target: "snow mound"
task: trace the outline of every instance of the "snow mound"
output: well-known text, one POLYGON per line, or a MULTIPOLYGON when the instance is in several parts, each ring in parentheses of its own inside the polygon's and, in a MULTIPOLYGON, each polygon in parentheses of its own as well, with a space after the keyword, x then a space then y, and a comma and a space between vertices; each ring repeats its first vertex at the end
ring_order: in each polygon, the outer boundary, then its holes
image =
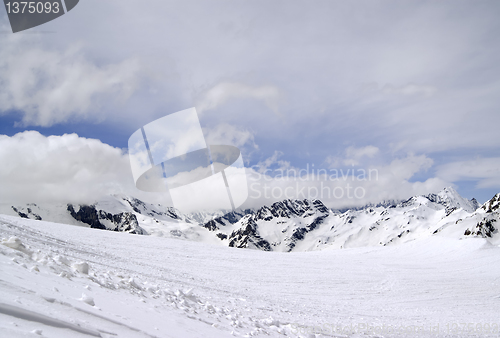
POLYGON ((14 236, 7 239, 2 239, 2 240, 1 244, 8 247, 22 252, 26 254, 31 255, 32 253, 22 242, 19 238, 18 238, 14 236))

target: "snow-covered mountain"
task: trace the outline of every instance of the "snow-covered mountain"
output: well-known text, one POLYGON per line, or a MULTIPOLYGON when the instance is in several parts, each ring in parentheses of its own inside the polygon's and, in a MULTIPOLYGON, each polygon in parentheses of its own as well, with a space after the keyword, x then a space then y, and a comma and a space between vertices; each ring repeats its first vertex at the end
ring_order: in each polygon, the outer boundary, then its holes
POLYGON ((190 228, 199 229, 199 224, 205 222, 216 216, 223 215, 223 211, 215 214, 199 213, 188 215, 181 214, 177 209, 156 204, 147 203, 132 197, 121 195, 113 195, 100 200, 94 204, 88 205, 60 204, 50 204, 6 205, 0 205, 0 214, 15 215, 23 218, 48 221, 113 231, 126 232, 143 235, 154 235, 176 237, 184 237, 192 240, 188 235, 194 233, 190 228))
POLYGON ((457 227, 467 227, 464 232, 464 236, 477 236, 487 238, 491 243, 500 244, 500 237, 499 233, 500 225, 500 193, 497 194, 490 200, 485 203, 473 213, 463 219, 456 220, 457 227))
MULTIPOLYGON (((465 229, 476 218, 470 218, 479 206, 475 199, 470 201, 462 197, 452 188, 446 188, 439 193, 413 197, 398 203, 389 203, 344 211, 329 210, 321 201, 296 201, 288 200, 275 203, 269 207, 263 207, 252 213, 233 213, 213 220, 205 224, 206 228, 216 233, 219 238, 229 246, 275 251, 306 251, 326 249, 386 245, 405 242, 437 234, 445 229, 455 237, 467 236, 465 229), (459 219, 465 221, 457 225, 459 219)), ((475 235, 480 235, 484 233, 476 231, 475 235)))
POLYGON ((401 202, 391 201, 348 210, 333 210, 328 208, 319 200, 284 200, 262 208, 210 213, 201 212, 185 215, 174 208, 150 204, 128 196, 115 195, 91 205, 53 205, 45 206, 35 205, 3 207, 0 212, 26 218, 64 223, 136 234, 159 236, 206 242, 231 247, 256 249, 267 251, 307 251, 356 247, 392 245, 437 235, 458 238, 477 236, 486 238, 493 243, 500 242, 498 227, 500 193, 480 207, 476 199, 468 200, 462 197, 452 188, 448 187, 436 194, 415 196, 401 202))
POLYGON ((273 204, 269 207, 265 206, 254 211, 247 210, 242 213, 230 213, 209 222, 203 225, 208 229, 215 232, 219 238, 231 247, 261 249, 267 251, 292 251, 298 243, 305 239, 305 235, 314 230, 328 217, 334 213, 318 200, 311 201, 307 200, 285 200, 273 204))

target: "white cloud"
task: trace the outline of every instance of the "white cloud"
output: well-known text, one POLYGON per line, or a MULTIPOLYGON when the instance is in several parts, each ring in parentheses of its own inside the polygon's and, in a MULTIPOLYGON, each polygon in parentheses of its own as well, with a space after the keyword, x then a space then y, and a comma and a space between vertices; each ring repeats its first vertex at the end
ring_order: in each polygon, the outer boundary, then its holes
POLYGON ((221 82, 207 90, 203 95, 196 106, 198 112, 202 113, 207 110, 214 109, 225 103, 227 100, 239 98, 241 99, 252 98, 258 100, 264 101, 274 112, 278 112, 277 102, 281 93, 278 88, 272 85, 252 86, 236 82, 221 82))
MULTIPOLYGON (((0 136, 0 179, 2 186, 0 193, 0 203, 39 203, 43 202, 76 203, 92 203, 109 194, 122 193, 154 203, 172 204, 162 193, 144 193, 135 188, 131 172, 128 156, 120 149, 112 147, 97 140, 79 137, 75 134, 46 137, 35 131, 27 131, 10 137, 4 135, 0 136)), ((442 178, 430 178, 422 182, 410 182, 415 174, 426 170, 432 166, 432 160, 423 155, 418 156, 411 154, 380 166, 368 166, 364 168, 330 169, 321 171, 309 165, 301 169, 292 167, 288 161, 279 160, 283 153, 275 152, 271 157, 248 169, 249 179, 249 198, 244 206, 259 206, 287 198, 319 198, 328 206, 339 208, 348 206, 361 205, 371 202, 376 203, 384 199, 399 199, 440 189, 451 184, 442 178)))
POLYGON ((244 128, 237 126, 231 125, 227 123, 222 123, 212 128, 204 128, 205 137, 207 144, 212 145, 232 145, 236 147, 241 147, 249 145, 253 148, 257 149, 259 147, 255 144, 254 137, 252 132, 244 128))
MULTIPOLYGON (((161 192, 151 193, 140 191, 135 186, 131 171, 129 157, 122 150, 105 144, 98 140, 83 138, 75 134, 67 134, 60 136, 44 136, 36 131, 27 131, 11 136, 0 135, 0 180, 2 184, 0 192, 0 204, 10 205, 32 203, 82 203, 91 204, 111 194, 123 194, 135 197, 147 202, 179 207, 189 211, 208 209, 221 205, 221 200, 228 200, 227 191, 220 175, 216 178, 211 176, 211 180, 195 181, 206 173, 199 168, 189 172, 183 172, 172 178, 171 183, 179 182, 183 183, 197 181, 196 185, 191 184, 170 190, 170 194, 161 192), (170 197, 176 197, 174 206, 170 197), (204 191, 196 190, 204 186, 204 191)), ((226 174, 229 180, 233 179, 231 170, 238 170, 232 167, 226 174)))
POLYGON ((273 155, 258 163, 252 167, 255 170, 259 173, 265 174, 268 171, 279 170, 298 169, 293 167, 292 167, 289 161, 282 160, 278 159, 284 155, 284 153, 280 151, 274 151, 273 155))
POLYGON ((343 157, 333 156, 329 156, 325 159, 325 163, 331 168, 337 168, 342 165, 353 166, 359 166, 363 158, 372 158, 379 153, 379 148, 371 145, 367 146, 358 148, 357 147, 351 146, 345 149, 343 157))
POLYGON ((411 153, 404 158, 393 160, 387 168, 389 170, 393 177, 399 180, 407 180, 411 178, 414 174, 420 171, 425 171, 429 169, 433 164, 433 160, 423 155, 418 156, 411 153))
POLYGON ((358 148, 352 146, 347 148, 345 151, 346 155, 347 158, 344 160, 344 164, 349 165, 359 165, 359 162, 361 158, 366 157, 371 158, 378 154, 379 152, 379 148, 369 145, 369 146, 358 148))
POLYGON ((81 48, 76 46, 69 47, 64 51, 49 50, 36 47, 28 48, 20 48, 19 42, 8 42, 4 40, 0 53, 0 113, 12 110, 20 110, 23 116, 21 124, 25 126, 48 126, 73 120, 92 119, 96 121, 102 120, 103 114, 99 109, 104 97, 122 102, 129 98, 139 86, 142 68, 138 60, 131 58, 114 63, 99 66, 88 60, 83 56, 81 48))
POLYGON ((26 131, 10 137, 0 134, 0 179, 2 186, 0 193, 0 203, 33 203, 51 202, 66 203, 70 202, 81 203, 92 203, 103 196, 114 193, 125 193, 137 196, 140 192, 134 187, 128 156, 119 149, 112 147, 97 140, 79 137, 75 134, 66 134, 62 136, 52 136, 46 137, 35 131, 26 131))
POLYGON ((439 177, 445 178, 450 181, 455 182, 463 180, 472 180, 477 181, 476 188, 500 188, 500 158, 496 157, 497 158, 479 158, 467 161, 459 161, 445 164, 438 167, 436 175, 439 177))

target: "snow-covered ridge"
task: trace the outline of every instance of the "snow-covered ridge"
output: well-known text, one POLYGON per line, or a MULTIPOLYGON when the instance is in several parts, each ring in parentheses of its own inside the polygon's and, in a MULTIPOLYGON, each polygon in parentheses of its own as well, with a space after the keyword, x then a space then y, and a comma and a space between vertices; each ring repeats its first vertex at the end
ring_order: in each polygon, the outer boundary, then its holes
POLYGON ((398 203, 391 201, 381 204, 343 211, 330 210, 323 205, 321 201, 297 201, 287 200, 263 207, 253 212, 235 213, 215 219, 205 224, 206 228, 215 233, 221 240, 229 246, 258 249, 269 251, 304 251, 371 246, 386 246, 436 235, 442 235, 460 238, 471 236, 480 236, 496 242, 498 231, 487 222, 475 232, 467 231, 468 227, 475 226, 481 222, 474 215, 479 206, 475 199, 470 201, 462 197, 452 188, 445 188, 437 194, 415 196, 398 203))
POLYGON ((328 208, 319 200, 286 200, 256 209, 239 210, 227 212, 183 214, 174 208, 150 204, 128 196, 119 195, 111 196, 92 205, 32 205, 3 207, 0 212, 37 220, 44 220, 109 230, 206 242, 219 245, 268 251, 306 251, 355 247, 392 245, 437 235, 458 238, 477 236, 483 237, 494 243, 499 242, 498 221, 500 193, 480 207, 475 199, 467 200, 461 196, 450 186, 435 194, 415 196, 401 202, 391 201, 348 210, 333 210, 328 208))

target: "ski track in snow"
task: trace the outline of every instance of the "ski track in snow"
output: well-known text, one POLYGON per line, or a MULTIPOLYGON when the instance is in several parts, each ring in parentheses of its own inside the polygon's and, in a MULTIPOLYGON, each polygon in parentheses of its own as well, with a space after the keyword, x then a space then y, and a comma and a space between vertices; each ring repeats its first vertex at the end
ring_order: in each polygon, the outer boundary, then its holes
POLYGON ((0 336, 5 337, 230 337, 499 337, 500 315, 500 248, 478 238, 459 240, 437 236, 389 247, 370 247, 338 250, 292 253, 270 252, 230 248, 195 242, 98 230, 48 222, 27 220, 1 215, 0 220, 0 265, 0 336))

